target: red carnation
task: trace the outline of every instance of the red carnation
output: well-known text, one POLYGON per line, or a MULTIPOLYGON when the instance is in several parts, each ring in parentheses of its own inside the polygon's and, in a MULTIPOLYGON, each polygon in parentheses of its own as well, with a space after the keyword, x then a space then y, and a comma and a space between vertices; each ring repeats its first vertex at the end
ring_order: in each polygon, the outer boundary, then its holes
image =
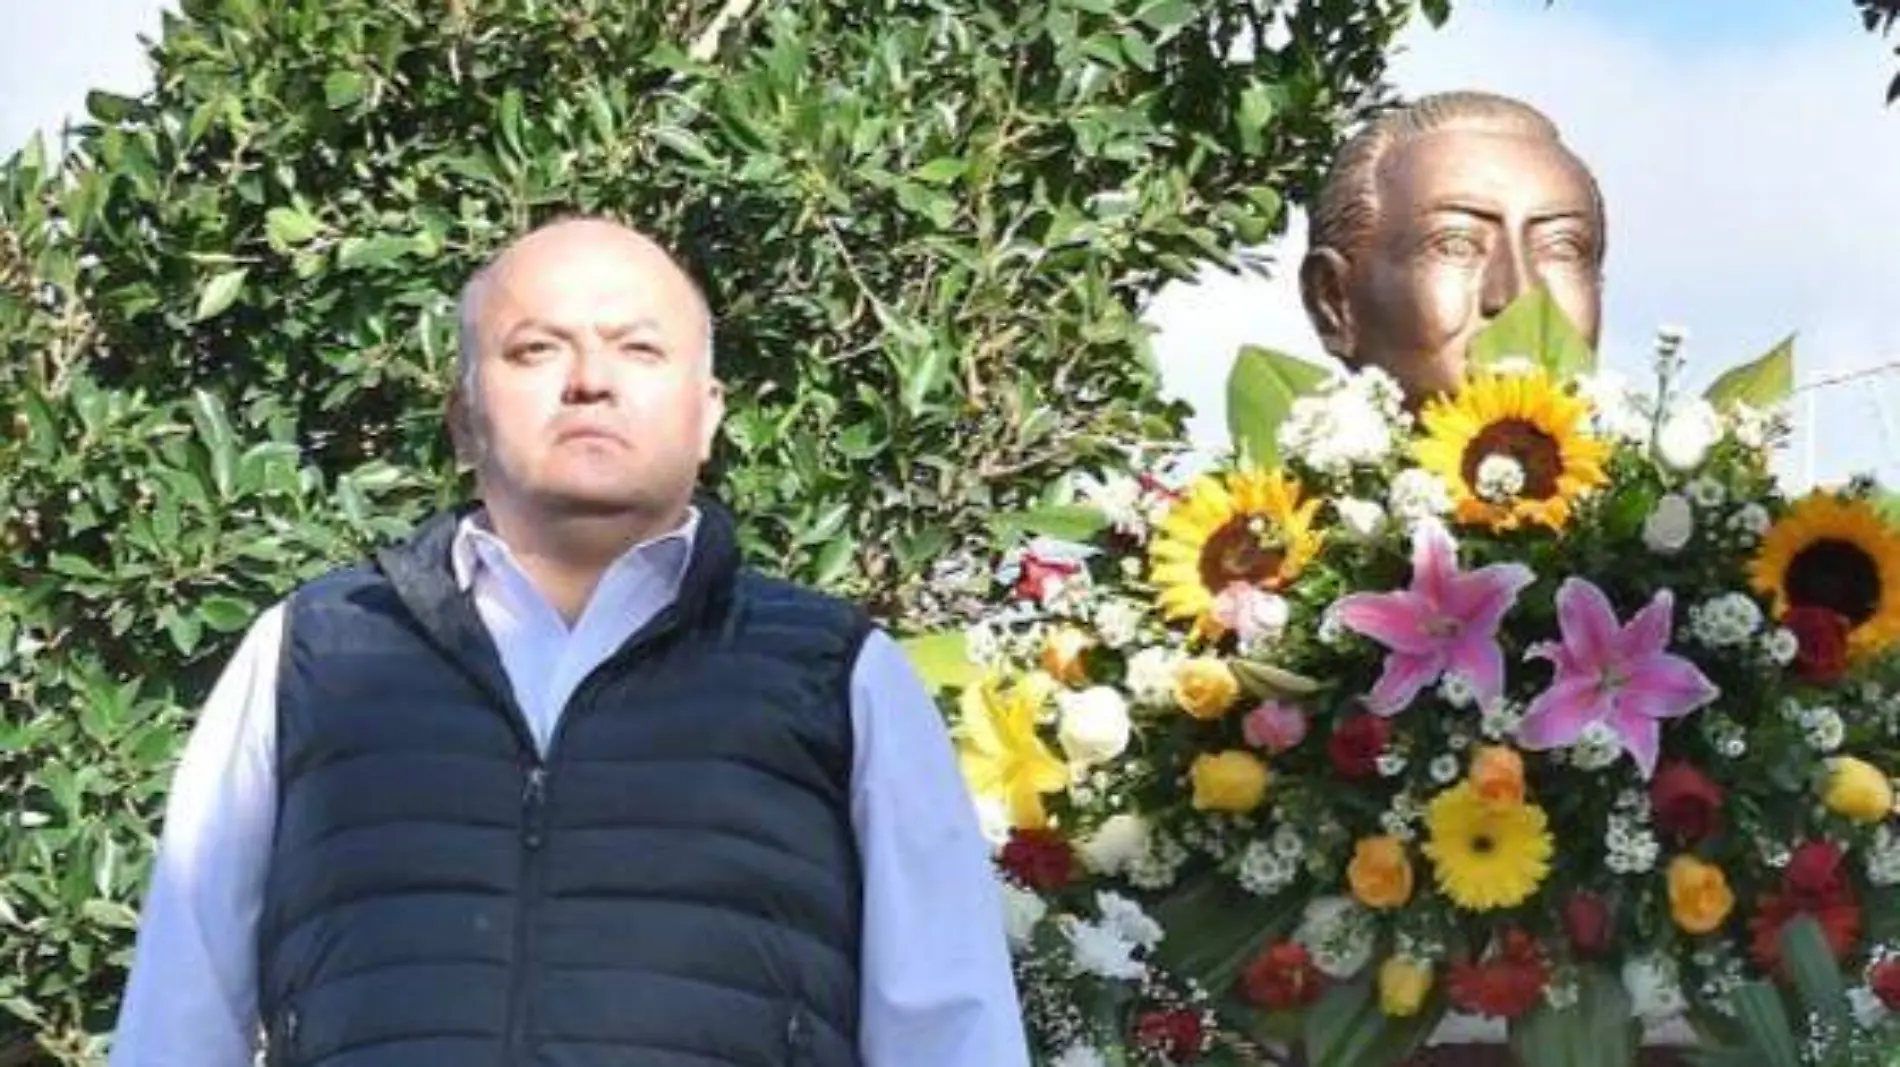
POLYGON ((1874 966, 1868 974, 1868 983, 1872 991, 1885 1007, 1893 1011, 1900 1011, 1900 959, 1890 958, 1874 966))
POLYGON ((1061 889, 1069 883, 1073 876, 1075 856, 1067 841, 1057 832, 1046 829, 1013 829, 1000 857, 1001 865, 1016 881, 1027 888, 1046 893, 1061 889))
POLYGON ((1378 759, 1389 743, 1391 728, 1387 719, 1367 714, 1353 716, 1338 724, 1329 739, 1328 753, 1336 772, 1343 777, 1350 779, 1372 778, 1378 775, 1378 759))
POLYGON ((1820 908, 1852 897, 1844 869, 1845 855, 1839 846, 1830 841, 1812 841, 1804 843, 1795 850, 1785 871, 1784 882, 1786 891, 1797 907, 1820 908))
POLYGON ((1192 1063, 1199 1058, 1203 1039, 1203 1025, 1200 1013, 1185 1009, 1147 1011, 1138 1017, 1135 1030, 1136 1045, 1157 1051, 1174 1063, 1192 1063))
POLYGON ((1041 603, 1045 601, 1059 589, 1062 582, 1080 572, 1081 564, 1070 561, 1045 559, 1032 552, 1026 552, 1021 560, 1018 580, 1014 591, 1016 597, 1041 603))
POLYGON ((1656 825, 1685 843, 1696 843, 1718 832, 1722 824, 1722 809, 1725 798, 1722 788, 1696 767, 1682 762, 1672 762, 1660 768, 1652 782, 1650 792, 1656 825))
POLYGON ((1760 967, 1767 971, 1779 972, 1782 961, 1781 932, 1788 923, 1803 915, 1812 916, 1817 922, 1832 953, 1837 960, 1845 960, 1853 951, 1858 940, 1862 921, 1861 909, 1851 896, 1816 907, 1803 907, 1789 894, 1770 894, 1762 898, 1756 914, 1750 921, 1753 956, 1760 967))
POLYGON ((1516 1018, 1540 1004, 1549 976, 1548 965, 1534 939, 1521 931, 1513 930, 1505 934, 1498 952, 1485 962, 1460 961, 1452 966, 1448 980, 1448 994, 1453 1004, 1465 1012, 1507 1019, 1516 1018))
POLYGON ((1782 623, 1797 639, 1798 649, 1794 665, 1796 675, 1808 682, 1825 685, 1836 681, 1846 672, 1848 657, 1848 636, 1851 626, 1850 621, 1840 613, 1822 607, 1798 606, 1790 609, 1783 618, 1782 623))
POLYGON ((1314 965, 1306 948, 1296 942, 1286 941, 1269 946, 1248 965, 1241 979, 1245 997, 1255 1005, 1272 1010, 1285 1010, 1304 1007, 1316 1001, 1323 990, 1324 978, 1314 965))
POLYGON ((1593 892, 1581 890, 1573 893, 1566 901, 1563 910, 1563 923, 1573 949, 1577 955, 1587 958, 1596 957, 1606 953, 1611 945, 1613 929, 1613 916, 1609 905, 1602 896, 1593 892))

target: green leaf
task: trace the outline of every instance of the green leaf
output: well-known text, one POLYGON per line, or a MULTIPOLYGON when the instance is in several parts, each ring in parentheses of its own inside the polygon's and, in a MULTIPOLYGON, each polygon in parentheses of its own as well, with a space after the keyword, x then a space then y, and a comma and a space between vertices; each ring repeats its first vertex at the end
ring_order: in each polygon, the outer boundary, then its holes
POLYGON ((968 170, 968 161, 954 157, 939 157, 916 169, 911 175, 916 181, 936 185, 948 184, 963 176, 968 170))
POLYGON ((353 105, 363 98, 366 88, 366 80, 362 74, 352 71, 336 71, 324 78, 323 87, 326 104, 331 110, 340 110, 353 105))
POLYGON ((1510 1026, 1510 1043, 1519 1063, 1553 1067, 1631 1067, 1635 1062, 1641 1030, 1633 1021, 1631 1002, 1619 976, 1605 968, 1592 966, 1580 970, 1578 1002, 1561 1010, 1542 1003, 1510 1026))
POLYGON ((1745 984, 1736 990, 1732 998, 1739 1027, 1746 1036, 1747 1045, 1758 1067, 1802 1067, 1799 1044, 1779 995, 1769 982, 1758 981, 1745 984))
POLYGON ((1024 511, 1000 514, 991 519, 992 530, 999 538, 1010 540, 1024 535, 1046 537, 1057 540, 1084 543, 1092 540, 1109 527, 1108 518, 1100 509, 1084 505, 1048 505, 1024 511))
POLYGON ((1150 908, 1150 912, 1167 933, 1154 955, 1172 972, 1195 980, 1207 989, 1220 993, 1232 988, 1238 975, 1263 946, 1292 928, 1305 904, 1291 895, 1264 899, 1245 892, 1219 872, 1205 872, 1183 881, 1150 908))
POLYGON ((907 637, 899 643, 927 688, 934 694, 944 690, 966 688, 980 677, 980 669, 968 656, 966 635, 959 629, 907 637))
POLYGON ((201 322, 214 318, 232 306, 241 292, 248 274, 248 268, 241 268, 216 275, 201 290, 193 321, 201 322))
POLYGON ((215 394, 203 389, 196 389, 192 396, 191 417, 210 460, 213 481, 220 498, 228 498, 232 490, 237 459, 235 438, 222 401, 215 394))
POLYGON ((708 166, 716 165, 717 160, 702 138, 688 130, 675 125, 661 124, 654 129, 654 137, 657 142, 690 160, 708 166))
POLYGON ((95 120, 104 124, 115 124, 133 120, 138 117, 142 109, 136 99, 100 90, 91 90, 85 95, 86 112, 95 120))
POLYGON ((198 614, 203 623, 215 632, 232 633, 244 629, 254 613, 251 605, 231 597, 212 596, 207 598, 199 605, 198 614))
POLYGON ((902 364, 902 400, 905 410, 913 416, 923 413, 931 397, 943 384, 947 378, 954 352, 950 345, 938 343, 925 346, 915 359, 902 364))
POLYGON ((1847 986, 1820 925, 1812 916, 1804 915, 1784 926, 1780 934, 1783 953, 1805 1009, 1838 1027, 1848 1025, 1849 1006, 1847 986))
POLYGON ((1326 688, 1320 681, 1264 662, 1242 659, 1229 661, 1230 668, 1249 693, 1259 699, 1294 698, 1309 696, 1326 688))
POLYGON ((1277 434, 1297 399, 1312 392, 1330 376, 1328 370, 1274 351, 1249 345, 1242 349, 1231 371, 1227 387, 1228 425, 1237 451, 1265 468, 1280 464, 1277 434))
POLYGON ((821 588, 830 588, 842 579, 854 561, 858 543, 855 537, 847 534, 830 541, 820 552, 813 572, 812 583, 821 588))
POLYGON ((1391 1018, 1381 1010, 1373 978, 1368 976, 1335 985, 1306 1013, 1304 1032, 1307 1067, 1389 1067, 1409 1059, 1439 1023, 1446 1009, 1442 996, 1433 996, 1418 1014, 1405 1018, 1391 1018))
POLYGON ((1153 0, 1137 12, 1135 18, 1158 33, 1167 33, 1188 25, 1195 19, 1195 7, 1185 0, 1153 0))
POLYGON ((1794 375, 1793 354, 1795 335, 1791 334, 1768 352, 1754 361, 1733 368, 1721 375, 1705 392, 1705 399, 1719 408, 1740 402, 1758 409, 1769 409, 1785 402, 1792 396, 1794 375))
POLYGON ((287 207, 278 207, 270 210, 266 216, 267 239, 276 247, 287 248, 301 245, 311 240, 321 232, 322 227, 320 222, 299 208, 287 207))
POLYGON ((1435 29, 1443 26, 1449 18, 1451 13, 1450 0, 1421 0, 1420 6, 1430 25, 1435 29))
POLYGON ((1493 367, 1502 361, 1527 358, 1559 382, 1567 382, 1595 368, 1596 356, 1589 343, 1570 321, 1545 288, 1538 286, 1527 291, 1504 309, 1472 340, 1468 353, 1468 362, 1475 368, 1493 367))

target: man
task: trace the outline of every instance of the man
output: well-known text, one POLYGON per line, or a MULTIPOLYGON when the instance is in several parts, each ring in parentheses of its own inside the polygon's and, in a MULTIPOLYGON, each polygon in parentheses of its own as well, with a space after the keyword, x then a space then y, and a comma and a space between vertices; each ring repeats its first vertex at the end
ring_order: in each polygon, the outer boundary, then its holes
POLYGON ((1463 377, 1465 353, 1474 335, 1508 304, 1534 285, 1545 285, 1560 309, 1593 345, 1597 338, 1605 241, 1604 207, 1595 180, 1545 116, 1523 103, 1490 94, 1461 92, 1431 96, 1377 117, 1343 147, 1321 191, 1310 222, 1310 249, 1301 266, 1301 288, 1306 309, 1328 352, 1351 365, 1372 364, 1394 375, 1413 402, 1456 388, 1463 377))
POLYGON ((475 468, 480 502, 429 522, 409 542, 304 588, 257 621, 212 695, 177 773, 112 1061, 118 1067, 241 1067, 260 1023, 273 1065, 336 1067, 766 1067, 1010 1067, 1027 1062, 994 881, 944 727, 900 651, 854 608, 741 568, 731 517, 693 490, 724 410, 704 296, 652 241, 611 223, 581 219, 530 233, 474 278, 462 298, 462 364, 450 416, 458 448, 475 468))

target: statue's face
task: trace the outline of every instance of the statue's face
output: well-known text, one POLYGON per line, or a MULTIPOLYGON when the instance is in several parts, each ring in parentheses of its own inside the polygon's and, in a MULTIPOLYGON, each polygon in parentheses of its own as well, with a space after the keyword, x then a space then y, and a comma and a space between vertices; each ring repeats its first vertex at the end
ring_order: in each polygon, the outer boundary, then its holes
POLYGON ((1567 150, 1547 138, 1489 131, 1445 129, 1411 139, 1387 155, 1378 175, 1380 212, 1372 236, 1344 267, 1340 288, 1347 336, 1335 339, 1335 349, 1394 374, 1414 401, 1455 388, 1463 378, 1466 349, 1475 334, 1516 297, 1540 282, 1593 345, 1599 328, 1602 234, 1588 174, 1567 150))

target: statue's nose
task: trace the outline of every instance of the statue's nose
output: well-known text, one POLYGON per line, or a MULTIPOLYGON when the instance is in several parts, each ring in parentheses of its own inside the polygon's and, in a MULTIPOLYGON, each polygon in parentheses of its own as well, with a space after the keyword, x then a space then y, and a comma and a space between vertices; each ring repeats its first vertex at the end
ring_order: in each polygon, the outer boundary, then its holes
POLYGON ((1495 250, 1486 265, 1482 291, 1481 310, 1487 318, 1495 316, 1516 299, 1530 286, 1532 277, 1528 261, 1520 242, 1508 237, 1495 250))

